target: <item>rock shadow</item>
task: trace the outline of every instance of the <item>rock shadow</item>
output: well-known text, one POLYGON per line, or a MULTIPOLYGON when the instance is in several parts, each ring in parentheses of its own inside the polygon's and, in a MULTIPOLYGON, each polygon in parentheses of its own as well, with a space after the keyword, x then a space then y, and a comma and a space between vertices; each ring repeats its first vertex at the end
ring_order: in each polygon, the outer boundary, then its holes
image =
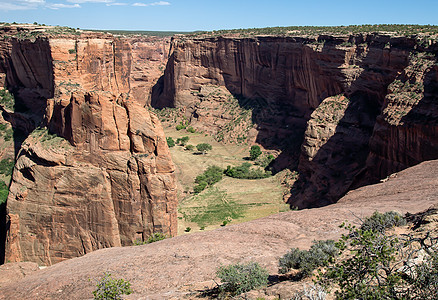
POLYGON ((317 151, 310 161, 307 157, 302 157, 299 167, 300 177, 294 184, 292 188, 292 194, 288 201, 291 206, 301 208, 319 207, 334 203, 354 186, 355 188, 376 182, 374 178, 362 178, 359 185, 356 180, 356 176, 360 176, 367 168, 367 159, 370 152, 369 142, 373 134, 377 118, 381 113, 388 86, 408 64, 409 52, 395 48, 393 54, 387 45, 399 46, 400 40, 382 36, 377 39, 367 40, 357 39, 349 42, 356 44, 368 42, 369 48, 362 62, 357 65, 361 73, 344 92, 345 96, 350 100, 342 118, 337 123, 334 133, 317 151))

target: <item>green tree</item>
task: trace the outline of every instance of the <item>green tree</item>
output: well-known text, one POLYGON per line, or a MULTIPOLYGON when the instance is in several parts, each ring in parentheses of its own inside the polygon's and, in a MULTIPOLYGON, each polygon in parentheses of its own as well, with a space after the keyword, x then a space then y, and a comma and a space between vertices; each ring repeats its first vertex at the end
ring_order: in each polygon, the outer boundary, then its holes
POLYGON ((252 160, 256 160, 262 153, 262 152, 259 146, 257 145, 253 145, 252 147, 251 145, 250 152, 250 159, 252 160))
POLYGON ((212 150, 212 146, 210 144, 206 143, 201 143, 196 146, 197 150, 203 154, 205 154, 207 151, 212 150))
POLYGON ((213 185, 221 180, 223 176, 223 171, 220 167, 216 166, 210 166, 202 173, 204 174, 198 175, 195 179, 195 183, 197 183, 198 184, 194 187, 194 191, 196 194, 199 193, 206 188, 213 185))
POLYGON ((175 146, 175 142, 173 138, 171 137, 167 137, 166 139, 168 147, 173 147, 175 146))
POLYGON ((190 138, 187 136, 183 136, 185 137, 178 138, 176 142, 178 144, 182 146, 185 146, 189 140, 190 138))

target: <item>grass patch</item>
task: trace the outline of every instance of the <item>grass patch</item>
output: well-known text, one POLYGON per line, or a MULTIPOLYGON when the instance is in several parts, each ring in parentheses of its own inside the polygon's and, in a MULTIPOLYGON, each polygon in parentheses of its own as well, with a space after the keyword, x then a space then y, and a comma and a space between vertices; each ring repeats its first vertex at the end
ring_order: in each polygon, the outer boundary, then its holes
POLYGON ((225 191, 212 187, 204 192, 189 199, 191 206, 180 208, 180 212, 186 221, 192 222, 196 223, 199 227, 204 227, 208 225, 221 223, 225 220, 243 218, 244 206, 238 203, 229 197, 225 191))

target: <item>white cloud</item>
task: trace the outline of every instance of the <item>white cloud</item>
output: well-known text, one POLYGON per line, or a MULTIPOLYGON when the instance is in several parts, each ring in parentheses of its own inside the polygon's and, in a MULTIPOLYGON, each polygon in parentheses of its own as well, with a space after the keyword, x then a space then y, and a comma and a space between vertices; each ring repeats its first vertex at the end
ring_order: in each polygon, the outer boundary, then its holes
POLYGON ((4 11, 19 10, 25 10, 34 9, 37 7, 35 6, 23 5, 19 5, 11 3, 0 2, 0 10, 4 11))
POLYGON ((20 0, 17 2, 20 2, 26 4, 45 4, 45 0, 20 0))
POLYGON ((115 1, 113 0, 67 0, 67 2, 80 4, 87 3, 111 3, 115 1))
POLYGON ((147 3, 138 3, 138 2, 131 5, 134 6, 142 7, 151 6, 167 6, 171 5, 171 3, 166 1, 157 1, 159 2, 147 3))
POLYGON ((48 7, 48 8, 56 10, 62 8, 80 8, 82 7, 78 4, 71 4, 73 5, 58 3, 54 3, 56 4, 49 4, 45 6, 48 7))
POLYGON ((123 6, 128 5, 128 3, 114 2, 112 3, 107 3, 106 6, 123 6))
POLYGON ((8 11, 13 10, 24 10, 35 9, 45 4, 45 0, 14 0, 10 1, 6 0, 0 0, 0 10, 8 11))

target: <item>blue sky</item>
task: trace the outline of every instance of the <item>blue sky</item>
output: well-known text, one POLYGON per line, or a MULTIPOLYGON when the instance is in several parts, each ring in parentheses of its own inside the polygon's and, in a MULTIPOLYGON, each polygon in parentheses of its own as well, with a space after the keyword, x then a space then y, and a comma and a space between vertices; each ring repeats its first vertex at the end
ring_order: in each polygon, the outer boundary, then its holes
POLYGON ((269 1, 255 0, 251 1, 225 0, 206 0, 202 1, 194 0, 169 0, 163 1, 149 0, 0 0, 0 21, 5 22, 31 23, 35 22, 51 25, 59 25, 87 29, 159 30, 172 31, 213 30, 223 29, 302 25, 340 25, 363 24, 429 24, 438 25, 438 0, 371 0, 365 1, 343 0, 309 0, 269 1))

